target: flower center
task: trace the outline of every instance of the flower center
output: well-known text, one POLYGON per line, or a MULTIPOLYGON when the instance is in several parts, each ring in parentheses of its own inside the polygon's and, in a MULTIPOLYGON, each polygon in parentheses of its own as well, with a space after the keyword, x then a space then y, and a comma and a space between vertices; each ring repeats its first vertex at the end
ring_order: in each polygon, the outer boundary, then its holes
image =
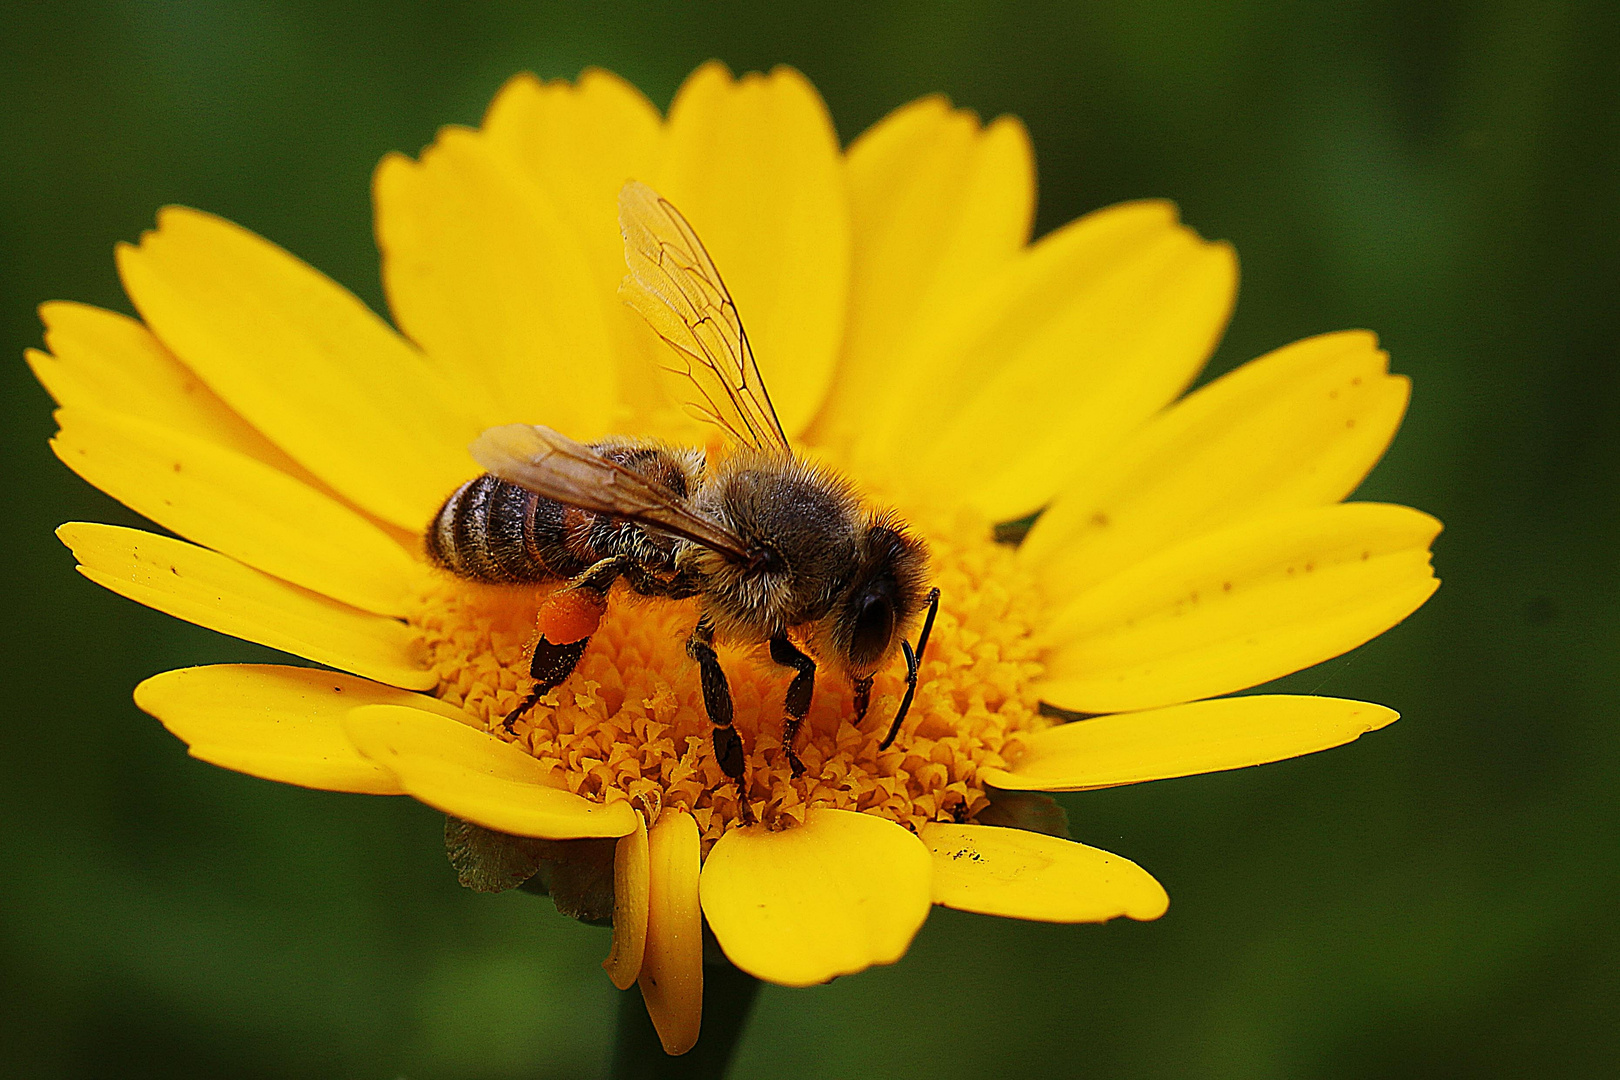
MULTIPOLYGON (((933 583, 941 588, 941 606, 924 661, 917 695, 900 734, 887 750, 879 750, 905 689, 904 662, 897 659, 875 678, 868 715, 856 725, 849 681, 827 669, 818 672, 813 703, 795 744, 806 771, 794 779, 781 745, 784 695, 793 672, 772 662, 764 646, 719 646, 734 705, 735 723, 748 754, 746 784, 751 816, 776 829, 798 824, 811 805, 875 813, 912 828, 930 820, 967 821, 988 804, 979 770, 1004 766, 1020 733, 1046 726, 1030 684, 1041 672, 1035 591, 1008 546, 993 543, 983 522, 962 522, 922 530, 930 545, 933 583)), ((701 602, 640 599, 619 586, 575 673, 507 732, 503 722, 532 686, 528 671, 538 606, 550 588, 491 587, 434 575, 410 620, 424 636, 438 681, 437 696, 466 710, 492 732, 535 756, 569 791, 602 801, 636 800, 651 809, 676 805, 694 815, 707 846, 729 826, 747 822, 736 785, 722 772, 714 755, 697 669, 685 650, 701 602)))

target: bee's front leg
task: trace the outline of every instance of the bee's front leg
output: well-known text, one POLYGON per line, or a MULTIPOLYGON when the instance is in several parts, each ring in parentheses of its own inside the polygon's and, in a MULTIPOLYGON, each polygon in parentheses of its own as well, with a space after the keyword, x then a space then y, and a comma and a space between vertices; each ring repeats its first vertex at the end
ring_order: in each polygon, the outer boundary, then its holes
POLYGON ((733 726, 733 705, 728 683, 714 647, 714 628, 706 616, 700 619, 687 643, 687 654, 698 663, 705 708, 714 727, 712 735, 716 758, 724 773, 737 783, 740 799, 746 807, 745 772, 745 756, 741 739, 733 726))
POLYGON ((785 717, 783 731, 783 744, 792 775, 798 778, 805 770, 794 749, 795 738, 812 702, 816 669, 815 661, 796 647, 783 632, 770 639, 770 653, 773 660, 780 665, 794 668, 796 673, 787 690, 784 702, 785 717))
POLYGON ((896 737, 912 703, 918 687, 921 662, 939 609, 940 589, 934 586, 927 595, 928 613, 923 624, 915 651, 906 639, 901 640, 902 651, 907 665, 907 688, 885 737, 879 744, 879 751, 886 750, 896 737))

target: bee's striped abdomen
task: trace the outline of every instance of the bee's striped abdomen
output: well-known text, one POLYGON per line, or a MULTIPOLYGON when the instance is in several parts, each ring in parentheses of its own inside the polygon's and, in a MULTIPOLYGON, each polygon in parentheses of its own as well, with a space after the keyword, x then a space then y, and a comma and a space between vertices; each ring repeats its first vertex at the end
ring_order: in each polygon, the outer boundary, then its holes
POLYGON ((490 583, 532 583, 573 577, 595 561, 582 559, 566 547, 563 527, 565 507, 487 473, 461 486, 445 501, 425 535, 426 554, 436 564, 463 578, 490 583))
MULTIPOLYGON (((442 505, 423 537, 426 554, 434 564, 462 578, 493 584, 526 584, 572 579, 606 557, 625 556, 657 574, 673 571, 674 539, 651 534, 639 524, 559 503, 487 473, 460 486, 442 505)), ((662 485, 679 498, 687 498, 701 475, 701 458, 698 451, 679 451, 640 442, 606 440, 592 446, 613 461, 662 485)))

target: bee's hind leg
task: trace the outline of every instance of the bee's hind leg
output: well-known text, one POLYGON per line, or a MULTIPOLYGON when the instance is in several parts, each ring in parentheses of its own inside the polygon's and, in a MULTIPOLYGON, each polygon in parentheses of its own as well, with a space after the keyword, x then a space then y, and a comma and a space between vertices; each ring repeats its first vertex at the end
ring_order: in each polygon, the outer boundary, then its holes
POLYGON ((601 560, 564 586, 545 598, 537 615, 538 634, 531 658, 530 676, 536 681, 523 701, 504 718, 503 727, 512 734, 516 722, 536 705, 544 695, 567 680, 579 664, 606 608, 608 593, 620 575, 630 576, 640 592, 649 587, 646 572, 623 555, 601 560))
POLYGON ((796 673, 786 692, 784 703, 783 747, 793 776, 798 778, 806 769, 795 752, 794 743, 799 729, 809 709, 813 695, 816 666, 814 660, 796 647, 785 635, 780 633, 770 639, 770 653, 773 661, 782 666, 795 668, 796 673))
POLYGON ((562 683, 573 673, 589 644, 588 636, 572 642, 558 644, 551 642, 542 634, 535 644, 530 667, 530 675, 535 681, 530 691, 519 705, 505 716, 503 725, 508 733, 513 732, 515 723, 538 703, 543 696, 562 683))

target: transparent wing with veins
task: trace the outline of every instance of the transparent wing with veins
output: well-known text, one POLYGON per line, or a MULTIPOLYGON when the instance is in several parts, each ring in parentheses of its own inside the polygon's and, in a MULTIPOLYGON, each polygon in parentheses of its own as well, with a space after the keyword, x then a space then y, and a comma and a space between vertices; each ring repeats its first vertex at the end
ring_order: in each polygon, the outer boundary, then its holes
POLYGON ((764 451, 791 454, 791 448, 774 411, 736 307, 714 263, 691 226, 675 207, 646 185, 633 180, 620 189, 619 216, 629 271, 619 291, 675 352, 680 361, 669 369, 690 379, 699 396, 689 407, 700 418, 718 426, 740 444, 764 451))
POLYGON ((745 541, 721 522, 694 509, 658 484, 545 426, 514 424, 487 429, 469 447, 472 457, 492 475, 562 504, 648 525, 683 538, 742 562, 752 556, 745 541))

